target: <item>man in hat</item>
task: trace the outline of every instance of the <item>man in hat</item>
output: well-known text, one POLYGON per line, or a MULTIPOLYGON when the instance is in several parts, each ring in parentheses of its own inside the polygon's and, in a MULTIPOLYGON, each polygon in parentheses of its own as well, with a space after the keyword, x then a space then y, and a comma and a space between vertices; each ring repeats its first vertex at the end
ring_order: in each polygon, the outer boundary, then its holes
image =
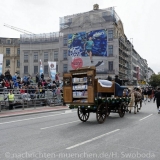
POLYGON ((154 103, 156 99, 157 108, 159 115, 160 113, 160 88, 158 88, 158 92, 156 93, 154 97, 154 101, 153 101, 154 103))
POLYGON ((121 80, 117 77, 119 76, 117 74, 115 77, 115 82, 119 84, 121 87, 122 83, 121 80))

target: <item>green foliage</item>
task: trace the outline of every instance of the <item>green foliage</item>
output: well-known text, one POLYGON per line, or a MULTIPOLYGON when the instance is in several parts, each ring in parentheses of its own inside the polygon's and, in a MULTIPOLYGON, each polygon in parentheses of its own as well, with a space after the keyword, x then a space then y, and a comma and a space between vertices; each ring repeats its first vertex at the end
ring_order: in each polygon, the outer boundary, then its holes
POLYGON ((160 75, 157 75, 155 74, 151 76, 149 84, 154 87, 160 86, 160 75))

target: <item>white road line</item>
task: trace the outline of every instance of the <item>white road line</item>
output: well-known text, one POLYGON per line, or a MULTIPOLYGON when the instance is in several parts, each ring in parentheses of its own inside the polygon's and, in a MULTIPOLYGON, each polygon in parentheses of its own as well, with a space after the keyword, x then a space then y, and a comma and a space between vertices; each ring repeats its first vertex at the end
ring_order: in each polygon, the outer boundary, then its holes
POLYGON ((139 120, 140 121, 141 121, 153 115, 154 114, 151 114, 139 120))
MULTIPOLYGON (((65 114, 70 114, 68 113, 62 113, 58 114, 50 115, 40 117, 32 118, 25 119, 12 121, 0 123, 0 125, 14 123, 19 122, 32 120, 44 118, 52 117, 65 114)), ((75 112, 71 112, 69 113, 73 113, 75 112)))
POLYGON ((112 131, 99 136, 86 141, 80 143, 67 148, 65 149, 71 149, 82 145, 93 141, 101 138, 112 133, 119 131, 121 129, 117 129, 112 131))
POLYGON ((57 125, 47 127, 41 128, 42 130, 51 128, 60 126, 69 124, 77 122, 81 122, 79 120, 78 121, 74 121, 70 122, 57 125))

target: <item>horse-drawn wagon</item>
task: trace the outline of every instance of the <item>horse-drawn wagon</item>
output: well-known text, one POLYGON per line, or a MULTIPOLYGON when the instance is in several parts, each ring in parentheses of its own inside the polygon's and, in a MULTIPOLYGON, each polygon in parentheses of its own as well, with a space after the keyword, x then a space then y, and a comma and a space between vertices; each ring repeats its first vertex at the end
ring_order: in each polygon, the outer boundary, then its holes
POLYGON ((118 113, 121 118, 125 115, 126 108, 130 100, 131 99, 123 95, 123 91, 128 87, 123 86, 119 86, 119 84, 106 80, 98 79, 94 78, 96 77, 96 71, 95 67, 83 67, 85 68, 80 68, 76 70, 72 70, 68 73, 63 74, 63 82, 64 86, 63 87, 64 103, 69 106, 70 109, 78 108, 77 109, 78 116, 81 121, 85 122, 87 121, 89 117, 91 112, 96 113, 96 117, 99 124, 104 122, 106 118, 111 112, 116 113, 118 113))

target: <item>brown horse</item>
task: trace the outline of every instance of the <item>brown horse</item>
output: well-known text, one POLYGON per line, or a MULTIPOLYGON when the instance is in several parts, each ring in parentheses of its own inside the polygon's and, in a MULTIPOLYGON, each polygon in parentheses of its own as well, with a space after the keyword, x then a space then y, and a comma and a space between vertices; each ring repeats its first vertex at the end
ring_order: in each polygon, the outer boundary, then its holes
POLYGON ((142 106, 142 97, 143 97, 140 89, 136 89, 138 90, 133 90, 127 95, 132 98, 131 99, 131 100, 128 106, 130 109, 129 108, 129 112, 130 114, 133 106, 134 108, 134 113, 135 115, 137 111, 138 113, 142 106), (140 108, 138 108, 138 102, 140 104, 140 108))

